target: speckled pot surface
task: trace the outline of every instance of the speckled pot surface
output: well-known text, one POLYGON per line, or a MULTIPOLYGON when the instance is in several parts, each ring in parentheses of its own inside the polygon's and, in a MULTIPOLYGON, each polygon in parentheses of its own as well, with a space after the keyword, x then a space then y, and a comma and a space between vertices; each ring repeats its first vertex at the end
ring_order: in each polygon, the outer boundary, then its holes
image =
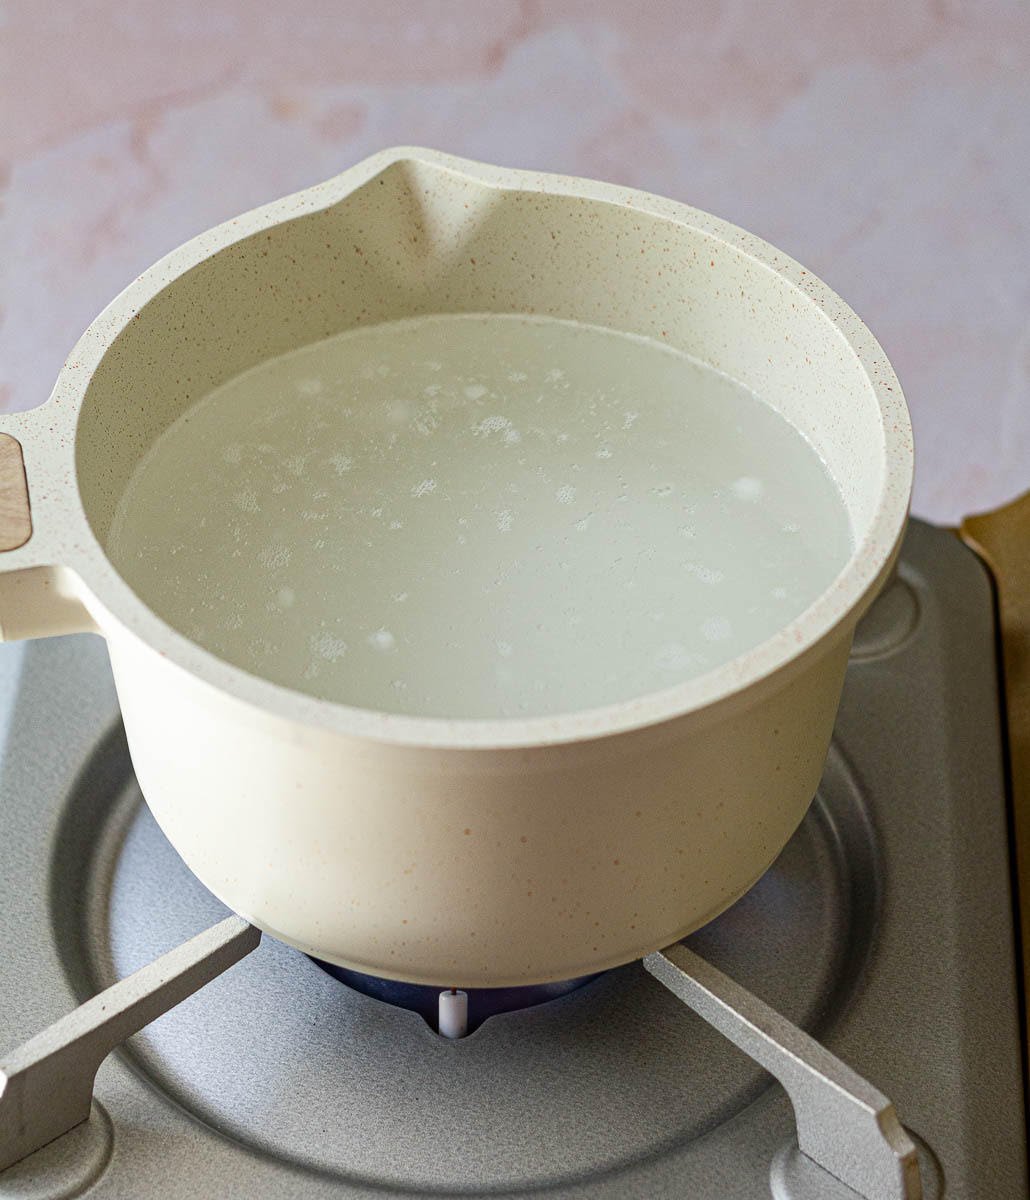
POLYGON ((33 536, 0 558, 0 623, 5 639, 95 628, 107 638, 134 764, 147 802, 185 861, 218 897, 267 931, 320 957, 367 973, 443 985, 500 986, 576 976, 634 958, 690 932, 734 900, 762 874, 794 831, 814 793, 830 738, 853 628, 890 571, 904 530, 912 476, 911 429, 900 387, 879 345, 851 310, 800 265, 740 229, 681 204, 605 184, 496 168, 420 149, 379 153, 332 180, 259 209, 193 239, 140 276, 97 319, 72 350, 47 405, 0 421, 23 447, 32 506, 33 536), (551 717, 460 720, 389 715, 321 701, 239 671, 174 631, 134 596, 103 550, 114 508, 137 462, 161 431, 212 388, 264 359, 353 327, 422 313, 492 311, 549 314, 646 335, 687 351, 751 387, 802 431, 822 456, 848 507, 856 548, 833 584, 795 620, 758 647, 699 678, 621 704, 551 717))

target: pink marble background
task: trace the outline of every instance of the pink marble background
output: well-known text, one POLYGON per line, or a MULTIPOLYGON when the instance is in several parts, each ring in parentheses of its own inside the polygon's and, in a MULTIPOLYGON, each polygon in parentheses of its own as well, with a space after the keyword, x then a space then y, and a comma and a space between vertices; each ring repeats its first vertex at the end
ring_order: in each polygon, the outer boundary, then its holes
POLYGON ((236 0, 85 0, 56 4, 10 0, 0 6, 0 180, 4 202, 0 264, 0 408, 21 409, 43 402, 67 351, 90 320, 132 277, 173 246, 228 216, 331 175, 376 149, 398 143, 421 144, 500 163, 606 178, 679 198, 738 222, 781 246, 826 279, 866 318, 895 363, 913 411, 919 451, 915 511, 945 522, 1030 488, 1030 10, 1024 0, 878 0, 874 2, 725 0, 721 3, 464 0, 276 3, 236 0))

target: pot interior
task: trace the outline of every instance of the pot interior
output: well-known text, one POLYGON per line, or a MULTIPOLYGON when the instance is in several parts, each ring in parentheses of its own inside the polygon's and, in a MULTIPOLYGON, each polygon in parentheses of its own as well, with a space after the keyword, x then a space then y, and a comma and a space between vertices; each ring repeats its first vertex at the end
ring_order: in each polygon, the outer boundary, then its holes
MULTIPOLYGON (((735 380, 799 432, 821 461, 832 488, 809 488, 806 504, 825 524, 840 507, 836 557, 813 584, 812 598, 827 587, 865 533, 881 497, 886 466, 882 414, 865 369, 841 332, 803 291, 733 242, 732 236, 621 204, 571 195, 497 188, 441 164, 399 160, 333 204, 270 225, 216 250, 162 287, 127 325, 104 355, 86 392, 77 430, 76 455, 80 493, 93 531, 141 597, 183 632, 204 644, 203 635, 161 612, 115 550, 119 526, 115 514, 140 463, 160 438, 215 389, 268 363, 350 331, 352 342, 364 330, 433 315, 438 322, 464 314, 520 314, 525 321, 571 322, 595 329, 599 340, 583 348, 596 367, 610 353, 612 374, 620 363, 601 331, 630 335, 689 356, 714 389, 712 405, 731 404, 735 380)), ((437 716, 508 716, 530 708, 522 700, 514 712, 468 695, 390 699, 386 677, 358 692, 319 692, 317 662, 309 689, 288 673, 297 656, 284 642, 282 669, 256 667, 227 644, 208 645, 227 659, 278 682, 358 706, 437 716)), ((579 691, 557 691, 539 713, 608 703, 661 687, 661 670, 610 694, 586 675, 579 691)), ((165 471, 165 492, 194 491, 219 471, 217 463, 199 463, 197 480, 184 460, 181 472, 165 471)), ((347 644, 322 623, 312 636, 322 658, 332 663, 347 644)), ((486 413, 475 432, 521 438, 510 419, 486 413)), ((374 650, 393 650, 398 636, 383 622, 364 639, 374 650)), ((434 488, 433 460, 410 490, 413 499, 434 488)), ((497 534, 511 532, 514 510, 494 505, 497 534)), ((555 476, 557 502, 570 502, 577 490, 575 477, 562 484, 555 476)), ((447 673, 449 644, 425 668, 431 676, 447 673)), ((487 632, 502 655, 512 642, 503 628, 487 632)), ((673 641, 655 652, 674 666, 681 643, 673 641)), ((282 586, 276 594, 291 608, 298 588, 282 586)), ((568 668, 583 675, 590 645, 568 668)), ((342 474, 350 457, 338 454, 327 459, 342 474)), ((608 676, 620 681, 629 669, 616 662, 608 676)), ((643 541, 658 539, 654 525, 640 528, 643 541)), ((626 664, 641 657, 627 642, 626 664)), ((352 655, 348 679, 362 675, 352 655)), ((149 540, 143 526, 134 533, 142 546, 149 540)), ((757 631, 750 645, 776 630, 757 631)), ((317 204, 318 188, 304 195, 317 204)), ((660 560, 651 573, 670 569, 660 560)), ((574 525, 589 525, 590 512, 574 525)))

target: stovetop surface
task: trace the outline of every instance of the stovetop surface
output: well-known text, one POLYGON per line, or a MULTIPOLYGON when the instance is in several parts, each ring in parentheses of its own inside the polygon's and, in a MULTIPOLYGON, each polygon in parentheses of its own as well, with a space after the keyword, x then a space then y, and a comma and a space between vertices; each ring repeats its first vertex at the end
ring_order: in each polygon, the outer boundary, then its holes
MULTIPOLYGON (((0 1175, 0 1197, 50 1196, 59 1170, 73 1183, 97 1175, 91 1196, 381 1197, 388 1195, 706 1196, 802 1198, 803 1184, 784 1183, 794 1124, 782 1090, 633 963, 541 1007, 495 1017, 458 1043, 438 1038, 417 1014, 391 1007, 341 986, 301 954, 267 937, 257 951, 136 1037, 101 1067, 96 1094, 102 1110, 89 1126, 0 1175)), ((928 1196, 1025 1197, 1026 1152, 991 591, 979 562, 950 535, 914 521, 898 576, 860 629, 824 779, 809 815, 775 866, 743 900, 689 940, 692 947, 821 1040, 889 1096, 921 1145, 928 1196)), ((0 764, 0 1051, 14 1045, 103 987, 216 921, 226 912, 190 874, 142 805, 122 736, 104 648, 98 638, 78 637, 0 649, 0 707, 6 737, 0 764)), ((854 1195, 823 1176, 813 1196, 854 1195)))

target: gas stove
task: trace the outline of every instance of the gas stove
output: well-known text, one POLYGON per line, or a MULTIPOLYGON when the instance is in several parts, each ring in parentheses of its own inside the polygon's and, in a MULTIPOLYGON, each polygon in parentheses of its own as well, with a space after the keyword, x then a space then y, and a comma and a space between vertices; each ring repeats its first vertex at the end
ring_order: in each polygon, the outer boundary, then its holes
POLYGON ((89 634, 0 649, 0 963, 0 1067, 10 1078, 0 1101, 0 1148, 30 1136, 32 1120, 56 1121, 100 1058, 89 1119, 0 1172, 0 1197, 295 1197, 472 1196, 810 1198, 914 1196, 938 1197, 1026 1197, 1028 1187, 1018 936, 1010 877, 1012 852, 993 587, 982 563, 949 532, 913 521, 896 576, 859 628, 827 768, 810 813, 776 864, 743 899, 680 946, 484 1019, 464 1038, 439 1037, 424 998, 405 1007, 370 984, 340 978, 229 914, 188 872, 143 805, 124 743, 103 643, 89 634), (35 1038, 86 1001, 139 970, 140 974, 35 1038), (16 1090, 37 1063, 34 1095, 16 1090))

